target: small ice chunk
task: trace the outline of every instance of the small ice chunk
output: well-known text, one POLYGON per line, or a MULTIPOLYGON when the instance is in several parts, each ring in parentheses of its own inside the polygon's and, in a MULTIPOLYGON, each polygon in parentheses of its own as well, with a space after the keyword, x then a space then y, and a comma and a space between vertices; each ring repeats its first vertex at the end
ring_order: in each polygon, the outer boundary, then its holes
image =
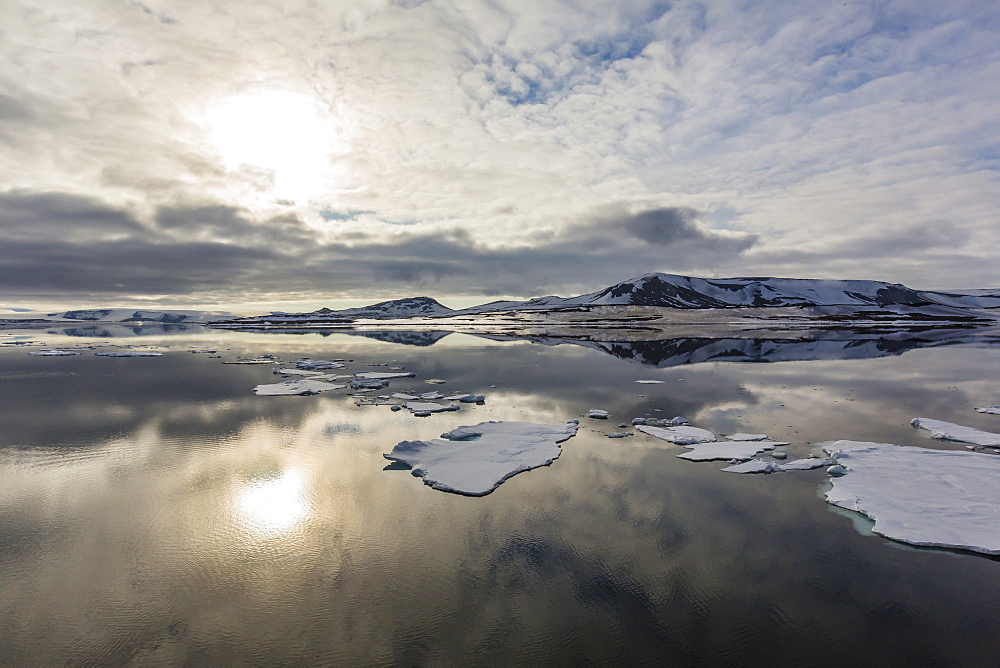
POLYGON ((980 413, 998 415, 1000 415, 1000 405, 990 405, 992 406, 980 407, 976 407, 975 410, 980 413))
POLYGON ((730 466, 722 469, 722 471, 744 474, 769 473, 778 472, 784 469, 776 462, 759 459, 752 459, 752 460, 730 466))
POLYGON ((743 433, 738 433, 727 435, 726 438, 731 441, 761 441, 768 440, 768 435, 764 434, 759 434, 743 433))
POLYGON ((71 356, 80 355, 82 351, 67 349, 44 349, 42 350, 28 352, 28 356, 71 356))
POLYGON ((686 425, 690 422, 685 418, 680 416, 676 416, 670 420, 672 425, 686 425))
POLYGON ((782 460, 787 459, 787 453, 780 451, 774 451, 769 454, 773 459, 777 459, 782 460))
POLYGON ((637 380, 634 382, 641 384, 664 384, 665 381, 659 380, 637 380))
POLYGON ((833 476, 841 476, 845 475, 848 471, 845 467, 839 464, 835 464, 827 468, 827 473, 833 476))
POLYGON ((327 360, 317 360, 306 358, 302 358, 295 363, 296 367, 301 370, 323 370, 340 369, 345 367, 343 359, 327 360))
POLYGON ((383 379, 355 379, 350 381, 350 385, 353 390, 374 389, 381 389, 388 386, 388 381, 383 379))
POLYGON ((96 352, 95 356, 112 357, 158 357, 162 355, 162 353, 158 351, 144 350, 130 350, 126 351, 110 351, 96 352))
POLYGON ((687 426, 673 426, 667 427, 649 426, 649 420, 646 425, 636 425, 637 430, 663 440, 682 445, 713 442, 717 440, 716 435, 708 430, 687 426))
POLYGON ((608 436, 606 437, 615 439, 624 438, 632 434, 625 432, 612 432, 606 435, 608 436))
POLYGON ((390 407, 390 410, 394 412, 402 410, 402 406, 398 404, 395 404, 390 407))
POLYGON ((479 497, 488 494, 513 475, 552 463, 561 453, 560 443, 575 435, 578 427, 574 421, 559 426, 524 422, 485 422, 471 426, 464 426, 443 434, 441 438, 427 441, 402 441, 396 444, 391 453, 383 455, 386 459, 410 465, 415 476, 434 489, 479 497))
POLYGON ((1000 446, 1000 434, 983 431, 973 428, 928 418, 919 417, 911 421, 912 426, 930 431, 932 438, 941 440, 954 441, 984 446, 1000 446))
POLYGON ((468 394, 458 400, 463 403, 481 403, 485 401, 485 395, 468 394))
POLYGON ((259 396, 304 395, 311 395, 326 391, 347 388, 342 384, 334 384, 312 379, 294 379, 274 384, 263 384, 255 386, 254 391, 259 396))
POLYGON ((846 475, 832 480, 832 489, 826 493, 826 500, 831 504, 861 513, 875 520, 874 532, 885 537, 915 545, 957 548, 992 555, 1000 554, 1000 508, 996 505, 1000 491, 1000 458, 990 454, 842 440, 825 447, 826 451, 847 467, 846 475))
POLYGON ((234 360, 228 361, 223 361, 223 364, 244 364, 248 365, 259 364, 274 364, 278 362, 273 356, 267 355, 262 355, 264 356, 245 358, 239 357, 234 360))
POLYGON ((609 416, 609 412, 605 410, 599 409, 590 409, 587 414, 587 418, 598 419, 607 419, 609 416))
POLYGON ((693 461, 732 460, 742 461, 750 459, 762 452, 772 450, 777 446, 789 444, 785 442, 758 441, 754 442, 729 442, 698 444, 692 444, 690 451, 682 453, 677 457, 693 461))
POLYGON ((210 349, 192 349, 188 352, 195 354, 215 354, 218 350, 210 349))
POLYGON ((416 373, 402 371, 400 372, 356 372, 353 376, 363 379, 377 379, 375 380, 391 379, 409 377, 415 377, 416 373))
POLYGON ((418 398, 422 400, 434 401, 435 400, 442 399, 444 395, 442 393, 435 391, 429 392, 418 394, 418 398))
POLYGON ((403 406, 415 414, 420 413, 434 413, 452 411, 456 411, 460 409, 459 405, 451 404, 443 404, 432 402, 418 402, 410 401, 403 404, 403 406))
POLYGON ((426 379, 424 382, 427 384, 443 384, 448 382, 442 379, 433 378, 431 379, 426 379))
POLYGON ((638 417, 639 418, 634 418, 630 423, 634 426, 647 424, 647 420, 646 418, 638 417))

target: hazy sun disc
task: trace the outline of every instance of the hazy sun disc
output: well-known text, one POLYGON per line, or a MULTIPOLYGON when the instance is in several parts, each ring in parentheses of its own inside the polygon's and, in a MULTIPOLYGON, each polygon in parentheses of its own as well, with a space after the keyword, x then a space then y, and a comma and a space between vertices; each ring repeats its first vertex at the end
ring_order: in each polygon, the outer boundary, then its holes
POLYGON ((203 118, 210 140, 222 156, 226 168, 231 171, 248 166, 271 171, 273 180, 267 195, 278 198, 299 199, 321 194, 329 171, 330 157, 337 143, 338 133, 335 120, 327 109, 315 98, 289 91, 259 91, 230 97, 210 109, 203 118))

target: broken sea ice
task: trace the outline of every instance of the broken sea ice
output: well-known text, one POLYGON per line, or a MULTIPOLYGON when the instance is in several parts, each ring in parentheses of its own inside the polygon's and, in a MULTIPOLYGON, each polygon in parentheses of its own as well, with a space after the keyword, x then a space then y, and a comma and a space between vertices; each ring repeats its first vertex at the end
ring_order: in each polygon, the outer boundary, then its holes
POLYGON ((934 419, 920 417, 912 420, 911 425, 931 432, 931 437, 940 440, 953 441, 983 446, 1000 446, 1000 434, 982 431, 977 429, 934 419))
POLYGON ((873 532, 888 538, 916 545, 955 548, 988 554, 1000 554, 1000 507, 996 501, 1000 496, 1000 457, 961 450, 943 450, 879 443, 841 440, 823 448, 845 468, 845 475, 832 479, 832 489, 826 493, 826 500, 831 504, 864 514, 875 521, 873 532))
POLYGON ((423 478, 423 482, 435 489, 467 495, 480 496, 490 493, 508 478, 521 472, 549 464, 561 454, 560 443, 576 435, 578 424, 575 420, 560 426, 523 422, 491 422, 456 428, 430 441, 401 441, 384 458, 410 465, 413 475, 423 478))

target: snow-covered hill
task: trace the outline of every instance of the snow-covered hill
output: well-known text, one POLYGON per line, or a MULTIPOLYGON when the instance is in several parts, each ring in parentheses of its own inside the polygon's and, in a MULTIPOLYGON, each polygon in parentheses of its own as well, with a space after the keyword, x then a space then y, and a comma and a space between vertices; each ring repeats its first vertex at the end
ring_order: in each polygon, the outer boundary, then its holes
POLYGON ((116 323, 156 323, 167 324, 190 323, 204 323, 233 317, 233 314, 224 312, 210 312, 190 310, 141 310, 121 308, 107 308, 103 309, 87 309, 52 312, 38 312, 21 310, 0 316, 7 321, 27 320, 60 322, 62 321, 116 323))

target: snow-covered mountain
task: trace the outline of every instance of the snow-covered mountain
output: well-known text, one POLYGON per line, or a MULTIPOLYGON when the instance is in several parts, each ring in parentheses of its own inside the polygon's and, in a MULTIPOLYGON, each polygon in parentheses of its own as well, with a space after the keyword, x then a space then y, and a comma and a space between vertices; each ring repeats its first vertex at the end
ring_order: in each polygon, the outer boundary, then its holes
POLYGON ((363 307, 335 310, 324 308, 308 313, 296 314, 274 313, 266 315, 241 318, 239 322, 280 323, 337 322, 347 322, 357 319, 397 319, 417 317, 442 317, 450 315, 456 312, 431 298, 422 296, 385 301, 363 307))
POLYGON ((1000 296, 988 291, 974 291, 967 293, 949 293, 914 290, 903 285, 869 280, 830 280, 774 278, 743 278, 709 279, 659 273, 651 273, 616 284, 596 292, 569 298, 543 297, 521 302, 496 302, 463 310, 457 313, 479 313, 497 310, 529 310, 606 305, 634 305, 685 308, 780 307, 842 305, 876 307, 900 305, 907 306, 945 305, 961 308, 987 308, 1000 307, 1000 296))
POLYGON ((1000 308, 1000 293, 992 289, 955 292, 916 291, 904 285, 870 280, 831 280, 776 278, 737 278, 709 279, 661 273, 650 273, 591 293, 573 297, 544 296, 524 301, 498 301, 455 311, 428 297, 417 297, 387 301, 364 307, 339 310, 323 309, 305 314, 274 314, 230 321, 232 325, 252 325, 281 326, 298 324, 346 323, 359 319, 403 319, 415 317, 441 318, 513 311, 543 311, 587 308, 601 306, 650 306, 683 309, 719 309, 743 307, 763 308, 784 307, 810 307, 821 310, 816 315, 835 315, 848 318, 852 313, 921 314, 935 318, 961 316, 964 309, 1000 308))
POLYGON ((28 320, 35 321, 77 321, 111 323, 156 323, 167 324, 190 323, 204 323, 233 317, 233 314, 224 312, 210 312, 190 310, 141 310, 121 308, 105 308, 103 309, 86 309, 52 312, 19 311, 1 316, 6 321, 28 320))

